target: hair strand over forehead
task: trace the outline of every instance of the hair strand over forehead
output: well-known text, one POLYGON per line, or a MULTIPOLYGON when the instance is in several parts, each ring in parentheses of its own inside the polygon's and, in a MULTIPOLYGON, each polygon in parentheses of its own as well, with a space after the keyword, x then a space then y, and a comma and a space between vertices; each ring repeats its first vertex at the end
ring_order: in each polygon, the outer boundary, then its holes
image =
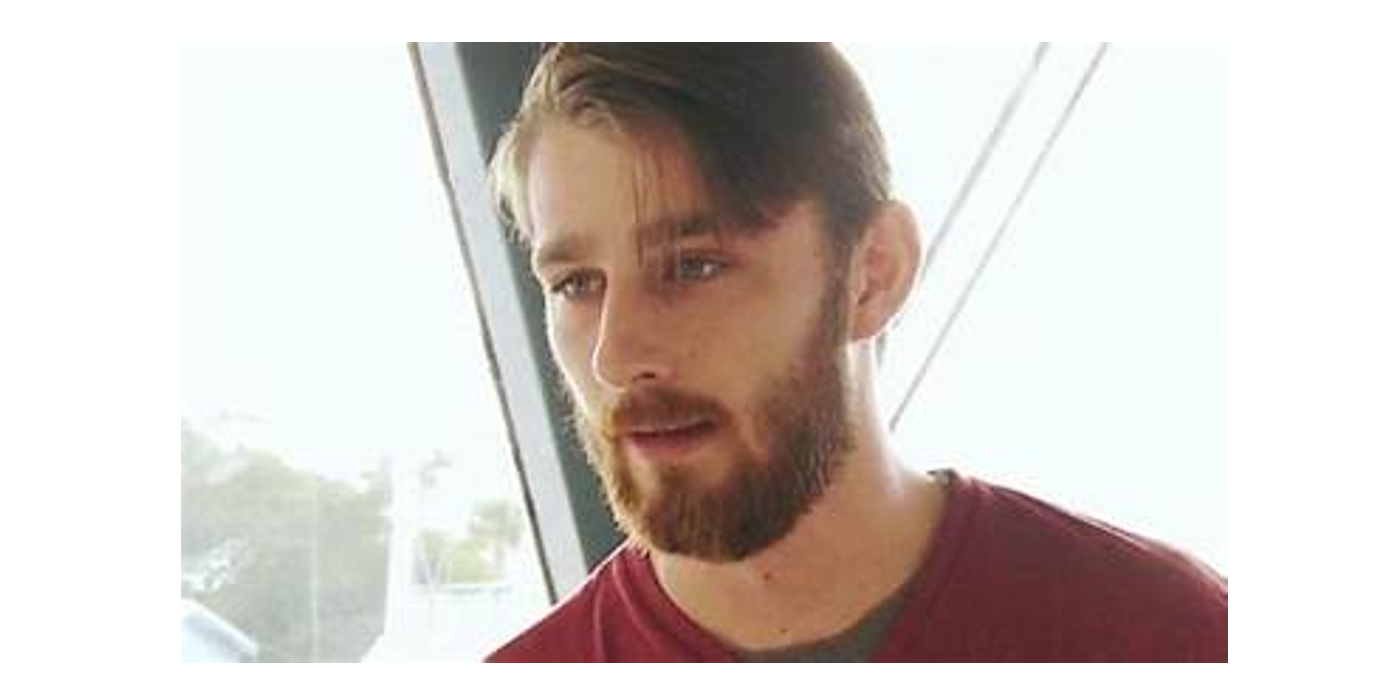
POLYGON ((519 111, 499 141, 490 166, 490 181, 499 207, 520 236, 532 236, 527 187, 529 158, 543 130, 554 122, 613 129, 643 142, 659 136, 672 140, 689 157, 719 215, 728 224, 740 229, 764 228, 796 200, 810 198, 818 202, 834 246, 843 255, 851 249, 873 211, 889 197, 889 170, 883 139, 870 104, 853 70, 831 45, 822 44, 559 44, 546 47, 527 85, 519 111))

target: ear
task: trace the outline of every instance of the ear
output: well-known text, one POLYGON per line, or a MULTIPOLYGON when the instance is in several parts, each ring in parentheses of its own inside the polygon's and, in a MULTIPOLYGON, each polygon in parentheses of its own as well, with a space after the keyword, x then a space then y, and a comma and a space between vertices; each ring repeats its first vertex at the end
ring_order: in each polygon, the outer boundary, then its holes
POLYGON ((906 302, 916 280, 921 262, 921 244, 915 219, 911 210, 903 202, 891 201, 882 205, 871 219, 852 256, 850 275, 851 304, 850 325, 851 340, 864 340, 876 338, 891 324, 906 302))

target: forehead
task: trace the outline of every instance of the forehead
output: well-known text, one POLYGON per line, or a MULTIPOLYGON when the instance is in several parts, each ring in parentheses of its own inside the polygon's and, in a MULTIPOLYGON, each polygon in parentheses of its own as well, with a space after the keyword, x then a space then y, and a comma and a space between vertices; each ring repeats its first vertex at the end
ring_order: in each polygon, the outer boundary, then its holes
POLYGON ((642 140, 606 127, 584 127, 560 123, 542 130, 529 157, 526 181, 531 230, 526 239, 531 251, 531 265, 539 272, 549 266, 602 258, 642 260, 648 250, 664 249, 685 239, 717 238, 727 248, 744 253, 752 263, 761 258, 802 279, 818 277, 829 271, 831 253, 820 208, 813 199, 799 199, 775 211, 771 221, 753 226, 738 224, 719 211, 686 150, 662 139, 642 140))
POLYGON ((625 232, 635 232, 646 228, 643 224, 713 216, 710 197, 694 164, 677 142, 659 133, 635 134, 604 125, 586 126, 557 122, 543 127, 529 156, 526 183, 531 230, 527 235, 531 247, 537 249, 552 238, 605 232, 614 238, 625 232))

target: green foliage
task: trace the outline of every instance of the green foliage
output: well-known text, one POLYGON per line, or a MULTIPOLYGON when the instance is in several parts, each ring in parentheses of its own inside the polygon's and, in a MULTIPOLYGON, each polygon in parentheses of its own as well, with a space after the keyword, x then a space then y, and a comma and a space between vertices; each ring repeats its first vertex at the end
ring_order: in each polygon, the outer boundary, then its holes
POLYGON ((193 586, 182 585, 182 592, 210 607, 256 640, 266 661, 358 660, 381 631, 386 587, 389 485, 384 475, 366 474, 360 483, 353 484, 294 469, 273 454, 259 451, 225 452, 187 426, 182 426, 182 572, 214 572, 193 586))
MULTIPOLYGON (((182 595, 197 600, 252 637, 260 646, 261 661, 359 661, 382 631, 387 585, 390 486, 387 471, 366 473, 354 481, 336 480, 290 466, 274 453, 255 450, 225 450, 194 429, 182 423, 181 541, 182 595)), ((481 501, 472 511, 464 533, 425 530, 419 539, 413 579, 418 583, 479 583, 502 579, 509 551, 521 545, 526 524, 518 507, 506 500, 481 501)), ((425 474, 446 466, 441 456, 424 465, 425 474)))

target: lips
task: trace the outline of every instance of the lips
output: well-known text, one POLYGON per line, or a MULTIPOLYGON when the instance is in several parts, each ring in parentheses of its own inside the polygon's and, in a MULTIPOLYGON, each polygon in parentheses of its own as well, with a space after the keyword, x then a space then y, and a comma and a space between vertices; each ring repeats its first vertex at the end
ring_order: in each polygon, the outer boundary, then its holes
POLYGON ((624 432, 623 440, 630 447, 648 458, 662 460, 682 457, 701 446, 716 430, 718 424, 708 420, 697 420, 675 424, 656 426, 638 426, 624 432))

